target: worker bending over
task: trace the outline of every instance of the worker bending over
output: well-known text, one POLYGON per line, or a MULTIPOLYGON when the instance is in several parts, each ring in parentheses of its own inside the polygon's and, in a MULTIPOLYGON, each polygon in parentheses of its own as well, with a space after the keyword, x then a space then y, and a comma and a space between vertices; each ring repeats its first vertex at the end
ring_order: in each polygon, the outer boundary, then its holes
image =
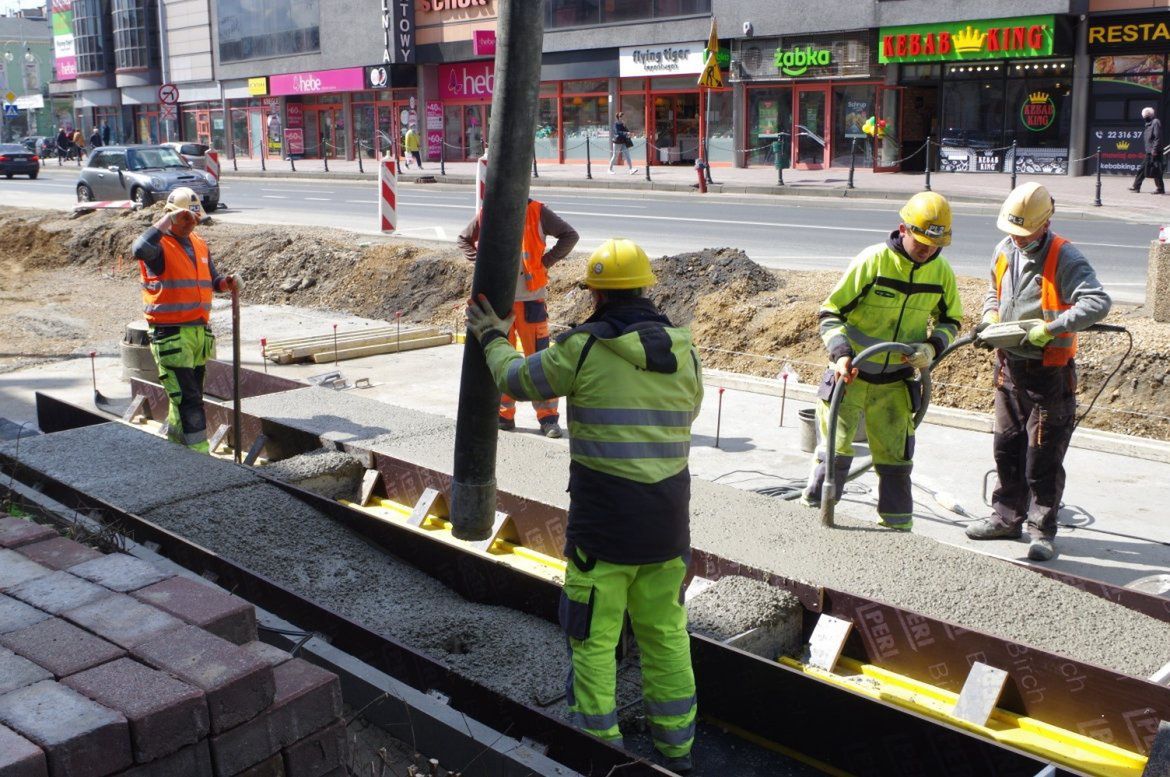
POLYGON ((622 745, 615 698, 616 650, 627 611, 642 655, 643 690, 652 739, 672 771, 690 771, 697 705, 681 589, 689 559, 690 427, 701 406, 703 392, 700 363, 688 329, 674 326, 642 293, 657 281, 644 250, 628 239, 608 240, 590 256, 583 284, 591 290, 595 309, 586 323, 559 336, 552 346, 524 359, 508 342, 512 316, 500 321, 483 295, 468 304, 469 327, 480 341, 497 387, 518 398, 539 401, 567 397, 571 455, 565 579, 559 618, 568 638, 572 664, 568 685, 568 705, 576 724, 592 735, 622 745))
MULTIPOLYGON (((913 419, 922 397, 913 370, 927 368, 954 340, 963 315, 954 272, 940 251, 951 242, 952 213, 947 199, 935 193, 925 192, 914 195, 900 211, 901 223, 884 242, 870 246, 857 255, 820 308, 820 331, 832 364, 823 377, 818 393, 817 415, 822 440, 827 440, 829 401, 836 380, 848 384, 839 406, 835 445, 835 500, 840 498, 853 457, 852 443, 862 412, 874 466, 879 477, 878 500, 879 525, 908 532, 912 527, 913 500, 910 481, 915 435, 913 419), (854 359, 862 350, 884 341, 914 345, 914 355, 906 356, 885 352, 856 363, 854 359)), ((819 506, 826 473, 824 450, 817 451, 811 476, 800 501, 807 506, 819 506)))
POLYGON ((1030 181, 1013 190, 1003 204, 996 226, 1008 235, 995 247, 991 276, 977 333, 1000 321, 1036 320, 1019 345, 999 348, 995 351, 994 393, 995 417, 994 448, 998 485, 992 495, 993 514, 968 526, 965 534, 972 539, 1020 538, 1026 520, 1030 538, 1029 559, 1043 561, 1054 558, 1057 520, 1065 482, 1063 462, 1075 423, 1077 375, 1074 358, 1077 350, 1077 333, 1106 318, 1112 303, 1082 252, 1051 230, 1050 222, 1055 210, 1054 200, 1045 187, 1030 181))
POLYGON ((150 347, 158 367, 160 380, 168 396, 168 438, 205 453, 209 450, 203 401, 203 385, 206 361, 215 357, 215 338, 209 325, 213 293, 243 288, 239 275, 222 276, 217 272, 206 243, 192 231, 204 214, 199 197, 191 188, 178 187, 168 196, 163 215, 134 242, 133 255, 139 260, 145 317, 149 325, 150 347))

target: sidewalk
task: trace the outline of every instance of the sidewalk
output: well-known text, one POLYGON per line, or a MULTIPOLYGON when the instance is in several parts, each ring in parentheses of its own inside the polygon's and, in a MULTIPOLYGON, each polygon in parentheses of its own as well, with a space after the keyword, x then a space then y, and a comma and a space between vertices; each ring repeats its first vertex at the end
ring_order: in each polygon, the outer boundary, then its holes
MULTIPOLYGON (((716 167, 711 171, 715 184, 708 184, 712 193, 790 196, 813 196, 900 200, 926 187, 924 173, 876 173, 867 169, 855 169, 853 190, 848 188, 848 170, 784 170, 784 186, 778 186, 776 169, 761 166, 746 168, 716 167)), ((1170 223, 1170 196, 1152 196, 1152 182, 1142 193, 1128 192, 1132 178, 1104 175, 1101 180, 1102 207, 1096 207, 1096 176, 1017 176, 1017 183, 1037 179, 1051 191, 1063 216, 1118 218, 1154 224, 1170 223)), ((586 164, 539 164, 531 185, 648 191, 694 191, 697 179, 695 168, 688 166, 652 166, 648 182, 644 166, 633 176, 622 166, 613 175, 607 174, 608 159, 594 160, 589 179, 586 164)), ((268 160, 263 171, 259 159, 239 157, 234 162, 221 154, 222 176, 229 181, 233 177, 280 177, 373 180, 377 173, 377 161, 363 159, 361 172, 357 161, 329 160, 327 173, 324 160, 268 160)), ((1011 174, 994 173, 931 173, 931 187, 954 201, 986 204, 996 209, 1011 189, 1011 174)), ((414 168, 400 169, 399 181, 472 185, 475 179, 476 162, 447 162, 443 176, 438 162, 428 162, 421 172, 414 168)))

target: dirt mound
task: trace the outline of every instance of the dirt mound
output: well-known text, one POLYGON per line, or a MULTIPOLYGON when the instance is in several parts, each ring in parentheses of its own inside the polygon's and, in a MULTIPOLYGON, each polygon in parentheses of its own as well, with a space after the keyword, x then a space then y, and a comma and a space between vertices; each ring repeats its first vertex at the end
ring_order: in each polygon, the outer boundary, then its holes
MULTIPOLYGON (((125 323, 139 316, 136 263, 127 260, 119 273, 116 257, 128 259, 131 243, 158 215, 157 207, 141 212, 99 212, 79 217, 17 209, 0 210, 0 336, 5 342, 0 371, 100 347, 114 353, 125 323)), ((406 322, 462 327, 462 309, 470 290, 473 267, 452 244, 381 241, 331 229, 235 225, 213 222, 201 228, 221 272, 239 272, 245 277, 244 301, 327 309, 391 321, 399 310, 406 322)), ((774 271, 763 268, 738 249, 722 248, 659 258, 652 262, 659 281, 649 295, 677 325, 690 325, 706 366, 774 378, 787 361, 804 383, 815 382, 828 361, 816 327, 819 305, 837 279, 838 272, 774 271)), ((1109 320, 1126 325, 1134 334, 1134 351, 1102 394, 1086 426, 1170 440, 1166 393, 1170 378, 1170 326, 1153 322, 1141 308, 1116 311, 1109 320)), ((991 355, 968 348, 945 361, 934 373, 937 404, 986 412, 992 407, 991 355)), ((576 286, 586 266, 582 255, 559 262, 550 272, 549 311, 554 330, 582 323, 592 310, 590 294, 576 286)), ((1124 336, 1090 333, 1081 336, 1079 399, 1086 406, 1124 356, 1129 340, 1124 336)), ((965 330, 973 326, 980 310, 985 280, 961 277, 965 330)))

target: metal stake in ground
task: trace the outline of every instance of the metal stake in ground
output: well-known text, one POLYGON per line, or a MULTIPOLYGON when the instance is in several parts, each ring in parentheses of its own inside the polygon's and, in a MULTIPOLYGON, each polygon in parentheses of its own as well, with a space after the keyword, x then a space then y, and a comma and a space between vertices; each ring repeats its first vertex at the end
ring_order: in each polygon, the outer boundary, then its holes
MULTIPOLYGON (((472 287, 472 297, 483 293, 494 309, 506 316, 512 308, 519 257, 516 248, 522 240, 530 183, 527 160, 533 159, 543 34, 543 14, 532 12, 531 3, 521 0, 502 0, 498 5, 496 71, 489 144, 492 156, 482 210, 482 224, 472 287)), ((495 470, 499 395, 477 339, 468 336, 463 356, 450 504, 454 537, 465 540, 485 540, 491 535, 496 510, 495 470)))
POLYGON ((267 344, 266 338, 261 338, 260 343, 261 347, 261 351, 262 363, 265 374, 267 374, 266 342, 267 344))
POLYGON ((721 421, 721 413, 723 396, 725 389, 720 386, 719 391, 717 411, 717 425, 716 429, 715 446, 713 447, 720 448, 721 421))
POLYGON ((233 281, 231 291, 232 327, 232 347, 233 351, 232 364, 233 395, 232 426, 233 443, 232 443, 234 460, 238 465, 242 460, 241 403, 240 380, 241 347, 240 342, 240 306, 238 289, 233 281))
POLYGON ((335 323, 332 325, 333 329, 334 352, 335 362, 335 366, 338 366, 338 347, 337 328, 337 324, 335 323))

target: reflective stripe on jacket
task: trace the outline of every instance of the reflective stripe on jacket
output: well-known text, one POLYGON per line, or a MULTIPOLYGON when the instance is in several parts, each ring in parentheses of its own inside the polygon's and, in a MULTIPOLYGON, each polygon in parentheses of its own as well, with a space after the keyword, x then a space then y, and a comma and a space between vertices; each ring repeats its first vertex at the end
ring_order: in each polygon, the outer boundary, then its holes
MULTIPOLYGON (((955 340, 962 317, 962 304, 953 270, 940 253, 923 263, 915 263, 896 248, 899 234, 895 231, 886 243, 870 246, 855 258, 822 305, 819 316, 822 339, 834 360, 846 355, 855 356, 872 345, 883 342, 917 343, 930 342, 939 354, 955 340)), ((897 355, 884 353, 855 364, 863 378, 879 382, 907 375, 911 372, 897 355)))
MULTIPOLYGON (((1062 298, 1057 281, 1057 269, 1062 248, 1069 242, 1065 239, 1053 234, 1049 242, 1040 278, 1040 312, 1044 321, 1051 323, 1073 306, 1062 298)), ((1077 334, 1073 332, 1065 332, 1056 335, 1052 341, 1043 348, 1042 362, 1044 366, 1065 366, 1077 353, 1077 334)), ((1002 300, 1004 275, 1009 271, 1010 263, 1006 255, 1001 250, 996 257, 994 272, 997 301, 1002 300)))
POLYGON ((152 275, 145 262, 139 261, 145 318, 149 323, 159 325, 174 325, 209 320, 212 300, 213 284, 210 268, 210 254, 206 243, 193 233, 188 237, 196 255, 194 262, 176 239, 169 235, 163 236, 160 243, 163 252, 164 268, 161 275, 152 275))

